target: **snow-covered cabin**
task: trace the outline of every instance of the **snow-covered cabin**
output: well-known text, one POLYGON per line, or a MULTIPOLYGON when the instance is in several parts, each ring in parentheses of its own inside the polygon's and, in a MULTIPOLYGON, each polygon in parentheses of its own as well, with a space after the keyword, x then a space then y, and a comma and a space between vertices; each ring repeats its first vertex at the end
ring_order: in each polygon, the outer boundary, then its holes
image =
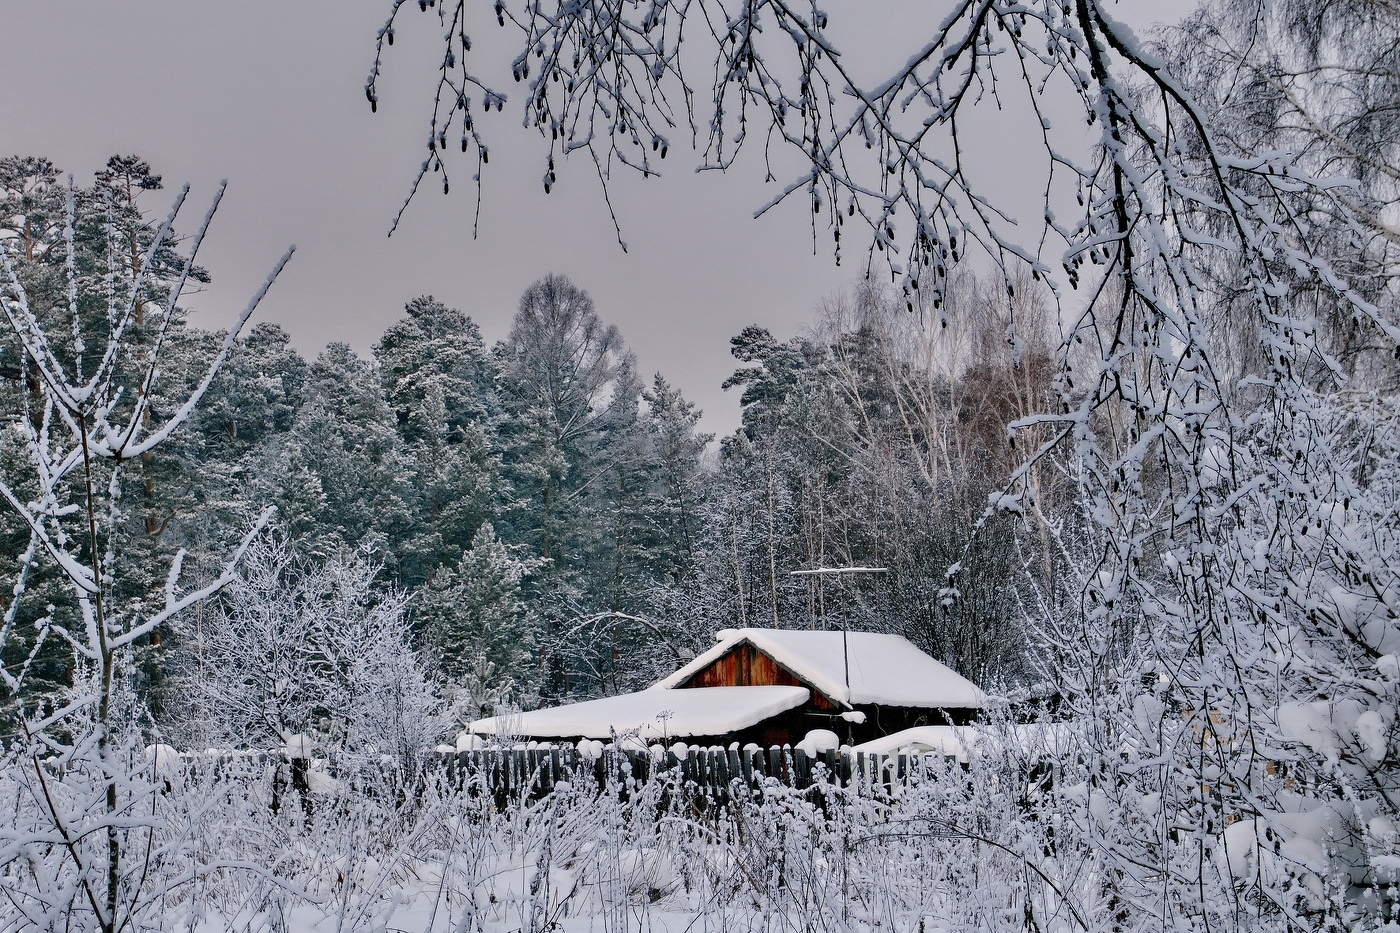
POLYGON ((831 729, 846 742, 862 741, 917 726, 969 722, 986 702, 980 688, 899 636, 864 632, 800 631, 746 628, 720 631, 713 647, 645 690, 619 696, 480 720, 468 726, 473 735, 504 735, 541 740, 607 739, 613 734, 634 734, 646 742, 684 741, 693 744, 725 744, 735 741, 765 745, 797 743, 812 729, 831 729))

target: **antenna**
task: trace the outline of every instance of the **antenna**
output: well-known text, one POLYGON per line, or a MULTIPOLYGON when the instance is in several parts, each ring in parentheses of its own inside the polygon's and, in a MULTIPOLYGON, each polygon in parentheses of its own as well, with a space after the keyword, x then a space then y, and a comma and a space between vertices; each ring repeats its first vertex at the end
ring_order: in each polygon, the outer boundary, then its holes
MULTIPOLYGON (((790 575, 811 575, 818 576, 824 579, 826 575, 834 575, 858 573, 881 573, 888 572, 888 568, 877 567, 851 566, 849 567, 821 567, 813 569, 790 571, 790 575)), ((846 693, 846 703, 850 703, 850 682, 848 632, 844 622, 841 629, 842 635, 843 658, 846 693)))

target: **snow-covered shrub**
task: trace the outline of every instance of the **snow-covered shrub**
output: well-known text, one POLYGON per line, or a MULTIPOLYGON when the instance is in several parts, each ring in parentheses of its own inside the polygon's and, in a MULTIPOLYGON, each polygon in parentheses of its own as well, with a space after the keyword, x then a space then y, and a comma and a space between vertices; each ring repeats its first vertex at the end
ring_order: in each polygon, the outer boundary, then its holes
POLYGON ((251 548, 235 580, 197 620, 186 619, 178 652, 179 683, 190 701, 179 730, 198 747, 222 746, 279 750, 295 737, 305 751, 366 757, 378 765, 382 755, 408 765, 447 734, 450 718, 423 658, 409 645, 405 594, 377 582, 378 568, 367 554, 358 552, 317 560, 300 557, 284 539, 259 541, 251 548))

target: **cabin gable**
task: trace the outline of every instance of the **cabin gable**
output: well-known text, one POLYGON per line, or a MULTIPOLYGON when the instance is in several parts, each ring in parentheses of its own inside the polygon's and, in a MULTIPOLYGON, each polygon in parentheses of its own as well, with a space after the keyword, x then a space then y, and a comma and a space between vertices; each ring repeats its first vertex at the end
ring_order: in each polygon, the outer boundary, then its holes
POLYGON ((678 684, 676 688, 691 688, 725 686, 798 686, 808 688, 812 696, 805 706, 824 711, 840 710, 840 705, 768 654, 747 641, 740 641, 719 657, 678 684))

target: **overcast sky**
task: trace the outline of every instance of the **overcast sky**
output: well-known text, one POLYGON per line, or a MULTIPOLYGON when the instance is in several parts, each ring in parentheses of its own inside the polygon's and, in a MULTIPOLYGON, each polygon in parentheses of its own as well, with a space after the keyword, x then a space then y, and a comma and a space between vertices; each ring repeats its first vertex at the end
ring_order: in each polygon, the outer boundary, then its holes
MULTIPOLYGON (((216 278, 211 289, 191 303, 201 326, 219 327, 246 298, 287 243, 296 242, 299 252, 263 305, 259 317, 281 323, 308 355, 339 339, 365 353, 408 298, 427 292, 472 314, 490 340, 504 336, 521 290, 546 271, 563 271, 591 292, 602 315, 620 327, 646 374, 660 369, 706 410, 708 429, 723 432, 737 424, 737 400, 718 387, 734 366, 726 343, 743 325, 758 322, 784 336, 800 329, 816 302, 850 284, 855 269, 834 267, 828 252, 813 253, 801 205, 755 222, 750 214, 770 196, 755 171, 696 175, 688 153, 673 151, 661 180, 628 180, 615 194, 630 252, 618 249, 588 163, 566 165, 554 194, 542 194, 537 149, 497 145, 488 169, 481 239, 471 239, 473 192, 460 178, 447 199, 430 190, 416 200, 394 238, 384 236, 406 190, 424 141, 435 26, 423 21, 393 51, 377 116, 369 113, 363 93, 375 31, 388 11, 389 0, 129 0, 124 3, 51 1, 10 4, 0 64, 0 124, 6 153, 44 154, 85 183, 111 152, 136 152, 154 163, 171 189, 188 180, 198 206, 221 177, 231 186, 202 258, 216 278)), ((942 17, 938 0, 838 0, 829 4, 833 33, 847 37, 870 69, 903 59, 911 22, 942 17)), ((1036 180, 1016 171, 1016 114, 1003 114, 987 126, 987 169, 1033 198, 1036 180)), ((1184 3, 1125 0, 1119 16, 1139 26, 1182 13, 1184 3)), ((509 103, 497 133, 518 121, 509 103)), ((510 35, 492 28, 478 42, 510 35)))

